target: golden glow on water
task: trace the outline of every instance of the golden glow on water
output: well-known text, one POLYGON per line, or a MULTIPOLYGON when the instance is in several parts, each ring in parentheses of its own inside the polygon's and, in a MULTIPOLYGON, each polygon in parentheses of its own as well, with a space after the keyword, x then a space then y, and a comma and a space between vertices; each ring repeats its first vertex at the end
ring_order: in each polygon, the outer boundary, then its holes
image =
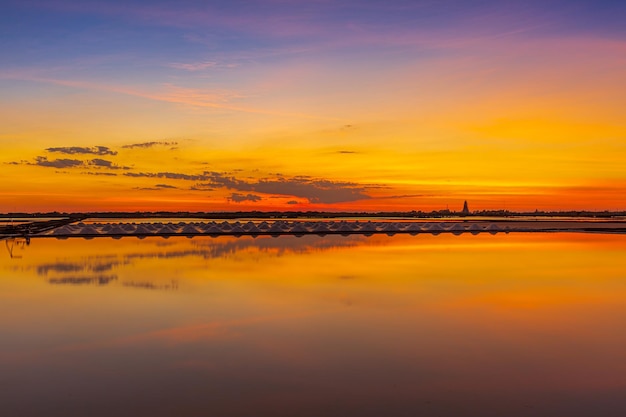
POLYGON ((626 388, 626 335, 623 331, 626 315, 626 242, 624 235, 535 234, 504 235, 332 236, 214 238, 34 239, 30 245, 13 253, 21 258, 0 257, 0 359, 3 387, 0 397, 12 416, 25 409, 30 416, 47 409, 51 415, 76 414, 86 410, 103 410, 90 415, 170 415, 174 411, 187 410, 189 415, 270 415, 464 415, 463 410, 481 410, 480 415, 526 416, 531 409, 539 415, 584 415, 611 405, 611 410, 626 410, 622 394, 626 388))

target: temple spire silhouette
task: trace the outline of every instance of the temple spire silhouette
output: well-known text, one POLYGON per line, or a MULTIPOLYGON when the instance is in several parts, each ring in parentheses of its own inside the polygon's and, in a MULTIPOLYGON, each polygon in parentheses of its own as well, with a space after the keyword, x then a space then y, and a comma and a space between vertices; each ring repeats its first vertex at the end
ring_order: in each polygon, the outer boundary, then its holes
POLYGON ((462 215, 469 215, 470 213, 468 206, 468 204, 466 200, 464 202, 463 208, 461 212, 462 215))

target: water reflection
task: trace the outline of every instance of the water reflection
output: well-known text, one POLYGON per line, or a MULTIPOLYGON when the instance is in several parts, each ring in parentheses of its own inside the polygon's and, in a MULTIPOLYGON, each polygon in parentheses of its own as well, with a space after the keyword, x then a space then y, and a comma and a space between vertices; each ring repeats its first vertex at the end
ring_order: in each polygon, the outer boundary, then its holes
POLYGON ((106 285, 113 281, 117 281, 117 276, 115 275, 106 276, 102 275, 97 275, 95 276, 67 276, 63 277, 51 278, 47 281, 51 284, 72 285, 79 285, 92 284, 101 286, 106 285))
MULTIPOLYGON (((77 285, 91 284, 101 286, 116 283, 126 287, 149 289, 163 289, 172 290, 178 288, 178 281, 173 279, 171 284, 155 284, 149 281, 142 281, 119 279, 117 273, 121 267, 128 269, 128 265, 155 260, 177 259, 182 261, 186 258, 200 258, 205 260, 235 258, 239 252, 258 252, 268 257, 279 257, 289 254, 307 253, 342 248, 354 247, 366 237, 357 235, 322 237, 311 235, 302 237, 288 236, 277 238, 267 236, 255 238, 249 237, 236 238, 227 236, 219 238, 199 237, 189 240, 177 238, 165 241, 158 238, 150 238, 140 245, 130 245, 134 249, 121 253, 102 251, 103 247, 111 248, 115 251, 119 243, 101 242, 92 246, 99 249, 93 253, 85 253, 77 249, 83 249, 85 242, 70 245, 70 241, 62 243, 54 243, 54 246, 67 245, 68 249, 59 251, 68 254, 51 262, 37 263, 36 254, 32 259, 32 265, 22 265, 21 270, 33 269, 50 284, 77 285)), ((39 238, 35 243, 44 246, 49 246, 49 242, 39 238)), ((125 243, 131 243, 128 238, 124 238, 125 243)))
POLYGON ((21 254, 15 253, 18 251, 24 250, 26 246, 30 246, 30 238, 28 237, 23 238, 8 238, 4 239, 6 248, 9 254, 9 258, 22 258, 21 254))
POLYGON ((95 416, 248 415, 297 416, 431 416, 625 415, 626 334, 622 331, 626 316, 626 237, 619 235, 554 234, 466 235, 279 237, 170 238, 69 240, 34 239, 22 259, 0 258, 0 415, 95 416))

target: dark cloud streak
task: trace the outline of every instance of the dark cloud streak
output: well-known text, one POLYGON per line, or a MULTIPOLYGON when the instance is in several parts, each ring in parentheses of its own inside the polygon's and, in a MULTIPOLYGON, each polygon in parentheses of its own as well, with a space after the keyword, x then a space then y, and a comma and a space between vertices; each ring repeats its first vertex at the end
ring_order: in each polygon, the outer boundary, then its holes
POLYGON ((55 152, 67 154, 83 154, 106 155, 115 155, 118 153, 105 146, 85 147, 78 147, 75 146, 71 147, 56 147, 48 148, 45 150, 52 153, 55 152))
POLYGON ((130 177, 164 178, 177 180, 200 181, 204 182, 190 188, 194 190, 202 190, 224 188, 240 192, 253 192, 267 194, 273 194, 294 197, 306 198, 310 203, 325 203, 329 204, 343 202, 363 200, 372 198, 365 193, 365 188, 354 183, 344 182, 337 182, 324 179, 313 179, 309 177, 301 176, 289 178, 281 177, 261 179, 257 181, 246 181, 222 173, 205 171, 204 173, 192 175, 188 174, 168 172, 150 173, 134 173, 130 172, 123 174, 130 177))
POLYGON ((263 199, 261 197, 256 195, 250 194, 245 195, 237 193, 232 193, 228 198, 228 200, 236 203, 240 203, 245 201, 256 202, 260 201, 263 199))
POLYGON ((27 164, 40 166, 44 167, 63 168, 77 167, 84 165, 83 161, 75 159, 56 159, 51 161, 46 158, 48 157, 37 156, 34 164, 29 163, 27 164))
POLYGON ((97 158, 90 160, 89 165, 100 167, 102 168, 113 169, 118 170, 116 169, 128 170, 132 168, 125 166, 120 166, 115 164, 111 161, 106 160, 98 158, 97 158))
MULTIPOLYGON (((28 165, 45 167, 50 168, 64 169, 65 168, 85 168, 94 167, 98 169, 104 168, 110 170, 130 170, 132 167, 124 166, 120 166, 110 161, 99 158, 95 158, 87 161, 76 159, 62 158, 50 160, 45 156, 37 156, 34 162, 25 161, 15 162, 9 162, 13 165, 28 165)), ((87 174, 100 175, 116 175, 112 174, 93 172, 86 172, 87 174)))
POLYGON ((153 141, 148 142, 138 143, 127 145, 122 146, 122 148, 130 149, 139 148, 150 148, 156 146, 174 146, 178 145, 178 142, 155 141, 153 141))
POLYGON ((151 173, 147 173, 143 172, 137 173, 128 172, 123 175, 131 177, 162 178, 180 180, 201 181, 205 181, 209 179, 209 177, 203 174, 196 175, 192 175, 179 173, 167 172, 151 173))
POLYGON ((116 173, 108 172, 96 172, 88 171, 86 172, 82 172, 82 174, 100 176, 117 176, 117 174, 116 173))

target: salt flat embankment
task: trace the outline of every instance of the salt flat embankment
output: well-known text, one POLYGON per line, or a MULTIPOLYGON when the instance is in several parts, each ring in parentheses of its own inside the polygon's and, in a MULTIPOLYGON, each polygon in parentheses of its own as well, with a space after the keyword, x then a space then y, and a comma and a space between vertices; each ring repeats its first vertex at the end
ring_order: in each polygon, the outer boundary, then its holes
POLYGON ((416 234, 423 233, 438 234, 442 233, 463 234, 525 232, 584 232, 607 233, 626 233, 626 221, 597 221, 591 222, 579 221, 486 221, 425 222, 415 221, 297 221, 274 220, 276 221, 220 222, 194 222, 164 223, 160 222, 148 223, 121 222, 115 223, 77 223, 69 224, 31 235, 35 237, 93 237, 108 236, 112 237, 133 236, 143 237, 148 236, 185 236, 208 235, 214 236, 225 235, 296 235, 315 234, 319 235, 334 234, 392 234, 401 233, 416 234))

